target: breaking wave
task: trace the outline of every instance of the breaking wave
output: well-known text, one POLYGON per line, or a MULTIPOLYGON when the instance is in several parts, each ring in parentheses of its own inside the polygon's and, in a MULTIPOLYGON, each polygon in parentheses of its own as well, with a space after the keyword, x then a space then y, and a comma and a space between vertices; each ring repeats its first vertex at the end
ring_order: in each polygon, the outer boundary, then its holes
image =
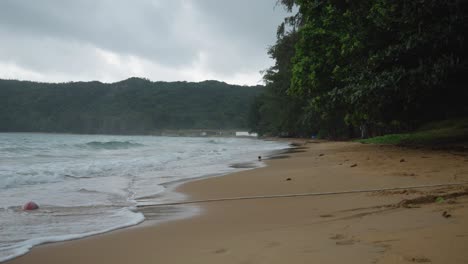
POLYGON ((135 143, 128 141, 109 141, 105 142, 93 141, 85 144, 88 148, 89 147, 96 149, 106 149, 110 150, 121 149, 126 149, 131 148, 144 146, 143 144, 135 143))

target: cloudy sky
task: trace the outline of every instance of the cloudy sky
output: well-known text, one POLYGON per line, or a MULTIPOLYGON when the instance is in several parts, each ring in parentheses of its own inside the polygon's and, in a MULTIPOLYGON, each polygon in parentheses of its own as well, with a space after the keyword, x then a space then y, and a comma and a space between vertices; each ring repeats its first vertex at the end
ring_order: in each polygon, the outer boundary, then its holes
POLYGON ((267 47, 275 42, 276 27, 287 14, 280 5, 275 7, 276 0, 109 0, 0 0, 0 78, 54 82, 99 80, 105 82, 113 82, 135 76, 148 78, 152 80, 175 81, 179 80, 196 81, 214 79, 237 84, 257 84, 261 82, 260 70, 267 68, 273 63, 266 53, 267 47))

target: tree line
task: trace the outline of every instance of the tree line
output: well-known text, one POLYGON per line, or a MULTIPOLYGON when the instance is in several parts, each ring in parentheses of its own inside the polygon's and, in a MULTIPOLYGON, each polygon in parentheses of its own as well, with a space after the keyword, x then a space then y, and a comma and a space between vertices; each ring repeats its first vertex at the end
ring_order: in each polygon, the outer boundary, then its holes
POLYGON ((468 116, 467 61, 467 27, 468 1, 454 0, 367 0, 358 1, 337 0, 281 0, 277 2, 291 13, 277 29, 277 42, 269 48, 268 53, 275 61, 275 65, 265 70, 264 77, 267 89, 255 99, 249 115, 249 128, 262 134, 292 136, 308 136, 315 135, 331 138, 365 137, 413 130, 426 122, 468 116))
POLYGON ((230 85, 223 82, 213 81, 206 81, 197 83, 189 82, 152 82, 148 80, 139 78, 131 78, 123 81, 109 84, 97 82, 45 83, 11 80, 0 80, 0 132, 44 132, 128 134, 144 134, 165 129, 230 129, 247 128, 247 121, 249 109, 255 97, 262 92, 263 86, 246 86, 230 85))

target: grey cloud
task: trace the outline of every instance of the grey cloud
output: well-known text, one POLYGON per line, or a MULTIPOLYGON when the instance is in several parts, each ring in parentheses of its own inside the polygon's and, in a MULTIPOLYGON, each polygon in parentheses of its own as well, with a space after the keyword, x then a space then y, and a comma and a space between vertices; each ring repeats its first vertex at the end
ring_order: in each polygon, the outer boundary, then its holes
POLYGON ((170 23, 175 19, 173 10, 177 10, 176 1, 168 1, 164 8, 160 8, 149 1, 140 1, 136 4, 130 1, 66 1, 50 0, 42 1, 8 0, 0 3, 0 24, 4 27, 13 28, 19 33, 34 35, 38 37, 46 36, 93 44, 101 48, 111 50, 115 52, 153 58, 170 65, 181 63, 185 60, 194 58, 194 48, 183 44, 177 39, 177 35, 172 33, 170 23), (179 50, 174 55, 166 51, 174 49, 179 50))
POLYGON ((225 76, 262 70, 271 62, 266 54, 267 46, 274 42, 276 28, 286 13, 280 8, 273 9, 277 0, 241 0, 237 1, 191 0, 153 1, 149 0, 131 1, 94 0, 76 1, 46 0, 39 1, 25 0, 1 0, 0 5, 0 41, 2 41, 0 53, 0 62, 14 62, 25 68, 44 73, 58 71, 66 75, 87 71, 83 68, 94 68, 93 64, 103 66, 88 54, 80 54, 92 51, 93 47, 124 56, 134 56, 174 70, 202 64, 206 71, 225 76), (80 57, 87 58, 81 62, 70 62, 80 57))

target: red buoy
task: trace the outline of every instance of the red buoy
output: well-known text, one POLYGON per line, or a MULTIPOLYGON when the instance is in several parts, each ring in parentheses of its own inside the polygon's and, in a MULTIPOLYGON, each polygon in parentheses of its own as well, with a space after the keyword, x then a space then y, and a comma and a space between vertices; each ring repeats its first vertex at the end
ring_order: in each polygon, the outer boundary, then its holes
POLYGON ((35 210, 39 208, 39 206, 35 203, 36 202, 31 201, 27 202, 27 203, 23 205, 23 210, 27 211, 28 210, 35 210))

